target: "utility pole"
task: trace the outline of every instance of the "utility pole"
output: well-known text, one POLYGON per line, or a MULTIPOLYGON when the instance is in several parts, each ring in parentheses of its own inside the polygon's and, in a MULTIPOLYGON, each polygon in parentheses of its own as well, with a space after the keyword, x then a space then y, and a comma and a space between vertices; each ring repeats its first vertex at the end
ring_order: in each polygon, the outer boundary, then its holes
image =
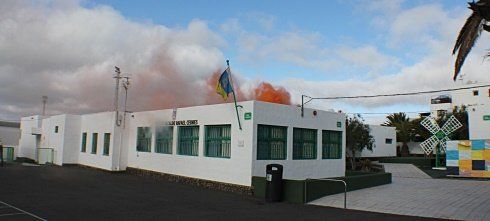
POLYGON ((43 107, 42 110, 42 116, 45 116, 46 112, 46 106, 48 98, 48 96, 44 96, 46 95, 42 96, 43 107))
POLYGON ((125 91, 124 109, 123 126, 124 128, 125 126, 125 122, 127 110, 127 102, 128 94, 128 90, 130 86, 130 78, 129 76, 125 76, 124 79, 123 83, 123 87, 125 91))
POLYGON ((115 73, 116 73, 114 77, 112 77, 116 79, 115 93, 114 104, 114 110, 116 114, 116 125, 119 126, 121 125, 119 117, 119 102, 118 98, 119 94, 119 87, 121 76, 121 72, 119 67, 115 66, 115 73))

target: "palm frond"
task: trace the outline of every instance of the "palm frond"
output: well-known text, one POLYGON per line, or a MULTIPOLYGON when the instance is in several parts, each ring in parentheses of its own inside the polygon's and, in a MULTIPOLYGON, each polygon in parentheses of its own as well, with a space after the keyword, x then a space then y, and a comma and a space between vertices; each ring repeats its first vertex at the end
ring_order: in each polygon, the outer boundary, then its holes
POLYGON ((456 79, 467 56, 476 42, 483 28, 484 19, 481 16, 474 12, 467 20, 460 32, 453 50, 453 54, 455 54, 457 50, 458 52, 457 58, 455 64, 455 71, 453 79, 454 80, 456 79))

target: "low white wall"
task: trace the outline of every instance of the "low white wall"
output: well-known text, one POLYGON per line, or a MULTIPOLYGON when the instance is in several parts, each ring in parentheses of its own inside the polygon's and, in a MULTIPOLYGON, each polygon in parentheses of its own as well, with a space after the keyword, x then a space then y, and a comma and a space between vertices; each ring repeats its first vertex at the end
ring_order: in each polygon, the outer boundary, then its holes
POLYGON ((397 142, 396 137, 396 127, 391 127, 376 125, 369 125, 371 130, 370 132, 373 137, 375 141, 374 146, 372 151, 365 149, 361 152, 360 157, 389 157, 396 156, 396 146, 397 142), (385 139, 391 139, 391 143, 387 143, 385 139))
POLYGON ((242 124, 242 130, 239 130, 234 104, 230 103, 226 104, 178 108, 176 114, 176 121, 187 120, 197 120, 199 127, 199 156, 186 156, 177 154, 178 126, 174 126, 174 140, 172 154, 155 153, 155 125, 162 125, 166 122, 172 120, 172 116, 173 110, 163 110, 133 113, 129 118, 127 151, 128 149, 128 167, 136 168, 178 175, 235 184, 251 186, 252 126, 252 121, 244 121, 243 116, 243 112, 253 112, 253 102, 239 102, 244 107, 240 109, 240 113, 242 124), (217 158, 204 156, 205 125, 219 125, 222 124, 231 124, 231 158, 217 158), (151 152, 136 152, 137 127, 152 127, 152 133, 151 152))
POLYGON ((254 128, 253 141, 253 176, 265 177, 266 164, 277 163, 283 165, 283 179, 303 180, 307 178, 316 178, 339 177, 345 175, 345 124, 346 116, 341 113, 321 111, 317 110, 317 116, 312 115, 314 110, 305 108, 304 117, 301 117, 301 108, 297 106, 273 104, 261 102, 255 102, 253 117, 254 128), (287 160, 257 160, 257 124, 275 125, 278 126, 288 126, 287 149, 287 160), (313 129, 317 129, 317 156, 315 160, 293 160, 293 127, 313 129), (342 159, 322 159, 322 143, 321 145, 322 130, 327 130, 342 131, 343 136, 342 141, 342 159), (337 122, 341 122, 341 128, 337 127, 337 122))

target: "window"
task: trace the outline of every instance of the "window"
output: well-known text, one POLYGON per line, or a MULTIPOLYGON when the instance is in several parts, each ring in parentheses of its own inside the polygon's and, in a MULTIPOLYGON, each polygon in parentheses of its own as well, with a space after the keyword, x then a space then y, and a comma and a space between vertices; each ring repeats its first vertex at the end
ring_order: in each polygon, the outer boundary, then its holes
POLYGON ((205 156, 212 157, 230 158, 231 152, 231 125, 213 125, 205 127, 205 156))
POLYGON ((81 148, 81 152, 86 152, 87 133, 82 133, 82 141, 81 148))
POLYGON ((97 150, 98 135, 97 133, 93 133, 92 136, 92 148, 91 152, 92 154, 96 154, 97 150))
POLYGON ((437 110, 437 115, 438 117, 442 117, 447 114, 447 111, 445 110, 437 110))
POLYGON ((151 148, 151 134, 150 127, 138 127, 137 130, 137 143, 136 147, 137 151, 142 152, 150 152, 151 148))
POLYGON ((262 125, 258 125, 257 138, 257 160, 282 160, 286 159, 287 153, 287 127, 279 126, 262 125))
POLYGON ((473 94, 474 96, 478 96, 479 95, 479 91, 477 90, 473 90, 473 94))
POLYGON ((340 131, 335 131, 323 130, 322 133, 322 159, 341 159, 342 157, 342 132, 340 131))
POLYGON ((55 133, 58 133, 59 129, 59 127, 57 126, 55 126, 55 133))
POLYGON ((392 144, 393 143, 393 139, 387 138, 385 140, 386 145, 387 144, 392 144))
POLYGON ((155 152, 158 153, 163 153, 170 154, 172 153, 173 139, 173 126, 161 126, 156 128, 156 137, 155 152))
POLYGON ((181 126, 177 128, 179 128, 178 135, 179 138, 178 147, 177 153, 180 155, 185 155, 198 156, 199 134, 199 126, 181 126))
POLYGON ((488 89, 488 95, 490 98, 490 89, 488 89))
POLYGON ((104 136, 104 142, 103 155, 109 155, 110 141, 110 136, 111 134, 109 133, 105 133, 104 136))
POLYGON ((293 128, 293 159, 316 159, 316 153, 317 135, 317 130, 311 129, 297 128, 293 128))

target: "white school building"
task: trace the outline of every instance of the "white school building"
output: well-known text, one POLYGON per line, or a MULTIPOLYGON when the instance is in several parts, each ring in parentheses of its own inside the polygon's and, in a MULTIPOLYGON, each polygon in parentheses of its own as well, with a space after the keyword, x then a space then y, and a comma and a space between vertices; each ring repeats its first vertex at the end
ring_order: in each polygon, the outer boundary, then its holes
POLYGON ((35 116, 21 118, 21 135, 18 156, 33 159, 40 163, 51 162, 57 165, 72 164, 79 164, 111 171, 117 171, 133 168, 213 181, 248 186, 252 186, 252 176, 264 177, 266 164, 276 163, 284 165, 284 179, 301 180, 312 178, 340 177, 345 175, 345 115, 337 112, 305 109, 303 118, 299 107, 254 101, 238 102, 241 130, 238 122, 235 107, 232 103, 140 112, 121 114, 118 118, 116 112, 108 112, 80 115, 60 115, 47 117, 35 116))

